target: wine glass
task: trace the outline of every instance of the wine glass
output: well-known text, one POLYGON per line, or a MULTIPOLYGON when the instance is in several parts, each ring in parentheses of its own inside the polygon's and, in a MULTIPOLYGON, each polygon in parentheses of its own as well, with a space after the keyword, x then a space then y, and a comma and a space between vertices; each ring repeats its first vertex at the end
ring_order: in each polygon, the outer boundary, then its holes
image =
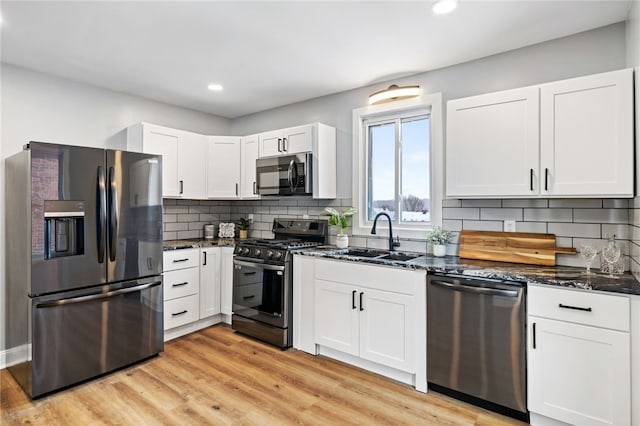
POLYGON ((592 274, 590 270, 592 261, 593 261, 597 254, 596 248, 590 245, 581 245, 579 249, 581 256, 585 259, 586 263, 586 274, 588 275, 592 274))
POLYGON ((602 251, 602 256, 604 260, 609 266, 609 276, 613 276, 613 271, 615 263, 620 259, 621 253, 620 247, 615 244, 615 240, 611 237, 608 244, 602 251))

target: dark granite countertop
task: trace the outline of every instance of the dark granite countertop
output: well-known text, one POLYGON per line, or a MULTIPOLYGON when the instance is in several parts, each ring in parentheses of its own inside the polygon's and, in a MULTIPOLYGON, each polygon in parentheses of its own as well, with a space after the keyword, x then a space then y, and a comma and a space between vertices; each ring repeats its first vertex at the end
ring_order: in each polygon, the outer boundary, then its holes
POLYGON ((308 256, 314 256, 387 266, 425 270, 429 273, 446 273, 472 277, 480 277, 522 282, 529 284, 540 284, 588 290, 640 295, 640 283, 629 273, 611 276, 595 272, 587 276, 584 268, 561 266, 550 267, 511 263, 462 259, 454 256, 438 257, 423 254, 419 257, 405 262, 382 259, 359 257, 346 254, 348 249, 338 249, 332 246, 324 246, 319 248, 301 251, 296 253, 308 256))
POLYGON ((219 239, 201 239, 179 240, 171 240, 163 241, 163 251, 177 250, 182 249, 192 248, 213 247, 235 246, 237 240, 233 239, 219 239))

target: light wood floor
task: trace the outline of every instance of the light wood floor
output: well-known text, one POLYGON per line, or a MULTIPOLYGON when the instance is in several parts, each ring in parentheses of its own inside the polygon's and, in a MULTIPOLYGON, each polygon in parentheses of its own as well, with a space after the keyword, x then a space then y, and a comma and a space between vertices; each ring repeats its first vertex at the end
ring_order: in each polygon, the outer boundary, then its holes
POLYGON ((30 401, 6 369, 0 371, 1 424, 72 425, 116 424, 131 425, 171 424, 176 425, 225 424, 278 425, 295 424, 341 425, 350 424, 473 425, 525 425, 516 421, 435 393, 422 394, 405 385, 323 357, 316 357, 293 349, 283 351, 235 334, 227 326, 215 326, 166 343, 164 352, 160 356, 126 369, 35 401, 30 401))

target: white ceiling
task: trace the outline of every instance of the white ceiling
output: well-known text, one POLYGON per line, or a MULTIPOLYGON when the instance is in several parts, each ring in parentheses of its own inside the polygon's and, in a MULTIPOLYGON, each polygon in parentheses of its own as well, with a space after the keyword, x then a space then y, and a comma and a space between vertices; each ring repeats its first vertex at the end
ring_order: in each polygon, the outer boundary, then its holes
POLYGON ((275 107, 467 61, 625 20, 632 0, 546 1, 502 1, 460 0, 459 7, 450 15, 436 16, 431 13, 431 1, 256 1, 169 1, 107 2, 5 1, 0 2, 1 58, 4 62, 225 117, 232 118, 275 107), (223 92, 211 92, 206 87, 210 82, 224 85, 223 92))

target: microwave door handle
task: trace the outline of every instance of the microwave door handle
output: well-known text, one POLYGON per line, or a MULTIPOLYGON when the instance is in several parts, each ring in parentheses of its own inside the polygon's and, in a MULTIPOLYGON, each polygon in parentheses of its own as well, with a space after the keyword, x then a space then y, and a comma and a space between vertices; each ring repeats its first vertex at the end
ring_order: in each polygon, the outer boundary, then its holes
POLYGON ((289 164, 287 174, 287 178, 289 185, 290 190, 293 194, 294 191, 293 174, 293 169, 295 164, 295 160, 291 160, 289 164))

